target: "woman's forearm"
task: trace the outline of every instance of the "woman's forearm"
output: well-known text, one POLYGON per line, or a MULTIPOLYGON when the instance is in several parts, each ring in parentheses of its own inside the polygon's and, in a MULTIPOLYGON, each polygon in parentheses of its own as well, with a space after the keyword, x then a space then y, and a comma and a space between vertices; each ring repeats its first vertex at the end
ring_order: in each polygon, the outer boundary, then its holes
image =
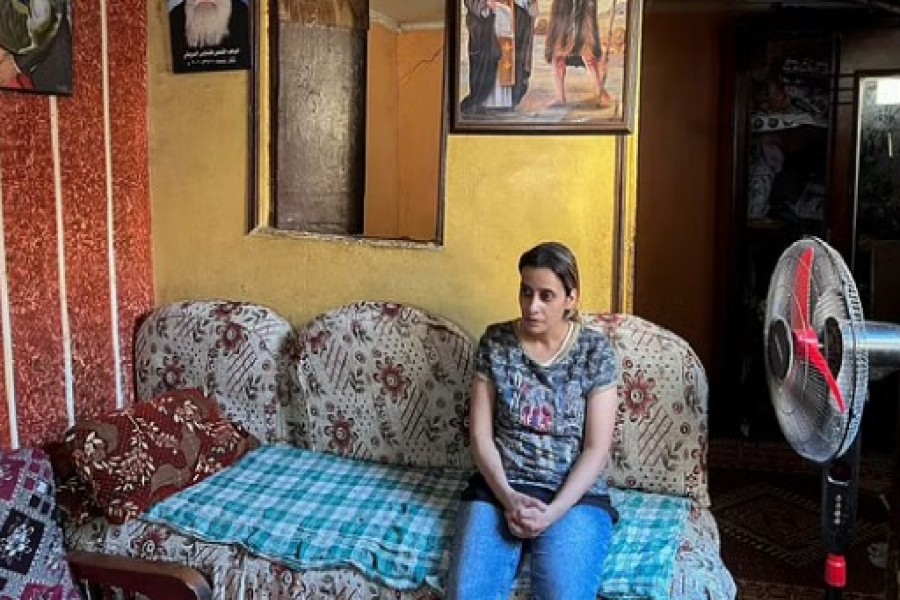
POLYGON ((616 386, 611 386, 592 395, 587 402, 585 432, 582 451, 550 506, 556 518, 562 515, 581 499, 601 475, 608 460, 613 438, 617 400, 616 386))
POLYGON ((608 452, 604 449, 596 448, 583 451, 550 505, 550 510, 558 517, 564 514, 584 496, 601 475, 608 459, 608 452))
POLYGON ((481 437, 472 440, 472 451, 475 464, 491 490, 504 507, 509 508, 509 497, 512 489, 508 482, 499 453, 493 440, 481 437))
POLYGON ((500 455, 494 440, 493 408, 495 399, 495 390, 493 384, 485 377, 481 375, 476 375, 472 384, 469 418, 470 422, 469 433, 473 461, 493 493, 505 508, 509 509, 513 490, 507 480, 500 455))

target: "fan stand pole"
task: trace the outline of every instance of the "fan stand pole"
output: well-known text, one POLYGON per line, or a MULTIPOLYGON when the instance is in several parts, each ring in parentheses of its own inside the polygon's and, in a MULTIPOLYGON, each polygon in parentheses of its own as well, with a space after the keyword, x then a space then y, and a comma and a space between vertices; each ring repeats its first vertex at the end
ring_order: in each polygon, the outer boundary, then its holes
POLYGON ((822 471, 822 531, 828 555, 826 559, 824 576, 826 600, 837 600, 841 598, 847 579, 847 569, 845 555, 850 546, 853 528, 856 521, 861 443, 861 437, 858 433, 844 455, 834 459, 825 464, 822 471))

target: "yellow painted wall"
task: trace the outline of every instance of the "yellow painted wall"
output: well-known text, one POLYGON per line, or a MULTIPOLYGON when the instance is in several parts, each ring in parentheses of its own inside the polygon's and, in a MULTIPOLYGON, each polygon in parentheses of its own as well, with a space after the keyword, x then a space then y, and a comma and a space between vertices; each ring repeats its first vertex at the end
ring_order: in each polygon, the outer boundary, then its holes
POLYGON ((151 178, 156 301, 160 303, 184 299, 215 297, 254 301, 269 305, 297 323, 343 303, 365 299, 402 301, 444 314, 475 335, 490 322, 517 314, 517 258, 522 251, 541 240, 558 239, 570 245, 579 257, 583 280, 583 309, 598 310, 611 306, 615 172, 615 138, 611 136, 451 136, 447 148, 445 237, 443 248, 395 248, 352 242, 247 236, 248 161, 248 77, 246 73, 171 75, 164 2, 150 2, 150 74, 151 178))

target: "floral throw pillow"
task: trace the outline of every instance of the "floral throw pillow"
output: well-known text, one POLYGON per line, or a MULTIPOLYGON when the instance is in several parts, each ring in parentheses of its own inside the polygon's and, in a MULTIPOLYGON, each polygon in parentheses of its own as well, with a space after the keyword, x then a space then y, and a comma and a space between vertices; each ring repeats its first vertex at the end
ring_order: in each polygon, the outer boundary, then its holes
POLYGON ((52 469, 46 453, 35 449, 21 449, 0 451, 0 600, 35 600, 47 598, 58 600, 78 600, 82 597, 73 582, 64 551, 62 531, 54 519, 54 489, 52 469))
POLYGON ((87 484, 96 502, 110 522, 119 524, 136 517, 154 504, 232 464, 258 445, 257 439, 235 426, 220 415, 216 400, 205 395, 198 389, 170 391, 148 402, 138 403, 126 409, 76 424, 66 435, 65 441, 69 448, 78 474, 87 484))

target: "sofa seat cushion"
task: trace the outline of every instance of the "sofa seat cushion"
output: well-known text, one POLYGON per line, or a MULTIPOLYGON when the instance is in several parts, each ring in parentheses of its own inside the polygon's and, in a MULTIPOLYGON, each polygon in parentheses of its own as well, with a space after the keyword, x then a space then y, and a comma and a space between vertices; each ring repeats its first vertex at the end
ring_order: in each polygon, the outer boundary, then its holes
POLYGON ((423 584, 438 585, 435 579, 447 545, 458 496, 468 475, 459 469, 413 468, 348 459, 286 446, 265 446, 249 454, 241 463, 153 507, 144 517, 205 540, 242 546, 253 552, 302 570, 337 565, 352 565, 374 579, 396 589, 415 589, 423 584))
POLYGON ((710 510, 695 505, 685 529, 685 535, 681 541, 676 559, 671 594, 673 598, 703 598, 716 599, 725 598, 730 599, 735 598, 737 591, 735 582, 720 556, 720 537, 714 517, 710 510))
MULTIPOLYGON (((633 599, 637 598, 661 600, 670 598, 673 578, 675 571, 675 559, 679 549, 678 539, 684 532, 690 515, 693 502, 685 498, 625 490, 611 489, 610 496, 613 503, 621 517, 614 530, 613 543, 602 570, 600 594, 603 598, 616 599, 633 599)), ((525 566, 517 579, 515 587, 516 591, 530 589, 527 560, 525 566)))
MULTIPOLYGON (((414 590, 399 591, 380 584, 353 567, 338 566, 306 570, 290 567, 280 562, 259 556, 239 546, 206 542, 140 517, 120 525, 109 524, 105 519, 97 519, 67 531, 67 538, 73 548, 180 563, 201 569, 213 585, 213 600, 229 600, 252 597, 256 600, 282 600, 286 598, 390 598, 394 600, 441 600, 442 594, 436 589, 426 585, 414 590)), ((734 600, 736 593, 735 583, 719 555, 718 529, 709 510, 695 505, 679 539, 671 590, 666 600, 734 600)), ((523 586, 516 589, 510 600, 530 600, 530 591, 523 586)), ((640 600, 649 596, 632 595, 630 600, 640 600)))
MULTIPOLYGON (((467 479, 466 471, 387 465, 279 446, 263 446, 232 467, 154 506, 143 518, 206 542, 236 545, 297 571, 354 567, 370 579, 393 589, 412 590, 424 585, 441 590, 459 492, 467 479)), ((609 559, 603 568, 603 593, 605 597, 669 598, 679 544, 695 504, 690 499, 614 489, 610 492, 622 518, 617 526, 609 559)))
POLYGON ((64 550, 62 532, 55 520, 55 491, 52 469, 47 455, 43 451, 32 449, 21 449, 13 451, 0 450, 0 600, 52 598, 58 600, 78 600, 82 596, 74 585, 64 550))
POLYGON ((258 446, 256 439, 220 416, 216 401, 195 389, 168 392, 151 401, 136 404, 126 409, 77 423, 65 436, 78 474, 88 485, 96 502, 112 523, 120 523, 135 517, 157 502, 233 464, 249 450, 258 446))

